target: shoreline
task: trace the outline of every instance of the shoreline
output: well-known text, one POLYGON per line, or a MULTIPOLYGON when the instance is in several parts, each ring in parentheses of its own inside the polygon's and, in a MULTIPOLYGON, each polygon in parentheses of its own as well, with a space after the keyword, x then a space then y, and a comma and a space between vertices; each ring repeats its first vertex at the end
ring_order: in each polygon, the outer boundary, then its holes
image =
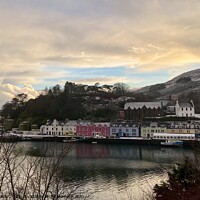
MULTIPOLYGON (((143 145, 147 145, 151 146, 152 145, 161 146, 161 142, 162 142, 166 141, 162 139, 152 139, 132 138, 88 138, 76 137, 57 136, 43 135, 28 135, 24 136, 23 134, 23 136, 3 137, 3 135, 0 139, 1 142, 23 142, 27 141, 38 142, 60 142, 65 143, 64 140, 66 140, 69 142, 65 142, 68 143, 78 143, 97 144, 124 144, 143 145), (77 140, 72 140, 72 138, 74 138, 77 140)), ((186 148, 191 147, 193 148, 198 146, 199 148, 200 144, 200 141, 196 140, 183 140, 183 146, 181 147, 186 148)), ((170 148, 175 148, 173 147, 167 147, 170 148)))

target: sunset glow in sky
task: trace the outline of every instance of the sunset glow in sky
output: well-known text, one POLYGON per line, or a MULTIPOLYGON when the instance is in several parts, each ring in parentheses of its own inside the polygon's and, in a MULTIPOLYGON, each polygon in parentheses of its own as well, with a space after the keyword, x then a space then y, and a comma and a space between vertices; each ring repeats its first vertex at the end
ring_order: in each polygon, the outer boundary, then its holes
POLYGON ((0 0, 0 89, 1 93, 0 102, 0 106, 16 94, 22 92, 28 93, 29 97, 33 97, 37 95, 39 90, 59 84, 63 86, 66 81, 92 85, 98 82, 101 84, 113 84, 117 82, 124 82, 133 88, 137 88, 148 85, 164 82, 182 73, 190 70, 199 68, 200 64, 200 0, 194 0, 86 0, 0 0))

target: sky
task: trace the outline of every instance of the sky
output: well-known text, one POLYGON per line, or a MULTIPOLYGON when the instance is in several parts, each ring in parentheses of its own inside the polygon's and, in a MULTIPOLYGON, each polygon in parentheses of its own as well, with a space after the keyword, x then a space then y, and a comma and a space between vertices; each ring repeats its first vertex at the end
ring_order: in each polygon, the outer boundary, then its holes
POLYGON ((29 98, 33 98, 37 96, 45 87, 49 88, 57 84, 64 86, 66 81, 71 81, 76 83, 92 85, 98 82, 101 84, 113 84, 117 82, 124 82, 132 88, 139 88, 148 85, 164 82, 184 72, 199 68, 200 64, 200 0, 194 0, 84 0, 0 0, 0 107, 7 101, 11 100, 14 95, 24 92, 28 94, 29 98))

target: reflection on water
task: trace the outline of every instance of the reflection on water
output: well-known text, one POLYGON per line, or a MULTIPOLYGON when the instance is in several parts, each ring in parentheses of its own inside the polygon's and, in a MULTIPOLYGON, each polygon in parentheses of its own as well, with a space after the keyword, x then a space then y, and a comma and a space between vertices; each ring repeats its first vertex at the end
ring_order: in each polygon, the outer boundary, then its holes
MULTIPOLYGON (((156 146, 123 145, 78 144, 74 144, 72 149, 66 156, 61 164, 62 178, 65 182, 81 185, 80 190, 90 192, 95 192, 90 199, 139 199, 145 193, 152 190, 153 185, 167 178, 167 171, 171 168, 173 164, 183 162, 185 156, 194 157, 194 153, 191 149, 173 148, 163 148, 156 146)), ((28 142, 24 143, 20 143, 20 146, 24 146, 27 153, 30 155, 34 152, 41 156, 47 155, 48 156, 57 155, 70 145, 66 143, 45 143, 28 142)))

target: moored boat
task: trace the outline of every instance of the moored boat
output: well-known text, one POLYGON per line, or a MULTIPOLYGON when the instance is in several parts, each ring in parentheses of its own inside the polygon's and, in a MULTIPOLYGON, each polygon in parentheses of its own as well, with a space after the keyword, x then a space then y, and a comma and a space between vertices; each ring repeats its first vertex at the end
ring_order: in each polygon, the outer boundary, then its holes
POLYGON ((63 142, 68 143, 74 143, 79 141, 81 140, 75 139, 64 139, 63 142))
POLYGON ((165 142, 161 142, 161 146, 170 147, 182 147, 183 145, 183 141, 172 141, 166 140, 165 142))

